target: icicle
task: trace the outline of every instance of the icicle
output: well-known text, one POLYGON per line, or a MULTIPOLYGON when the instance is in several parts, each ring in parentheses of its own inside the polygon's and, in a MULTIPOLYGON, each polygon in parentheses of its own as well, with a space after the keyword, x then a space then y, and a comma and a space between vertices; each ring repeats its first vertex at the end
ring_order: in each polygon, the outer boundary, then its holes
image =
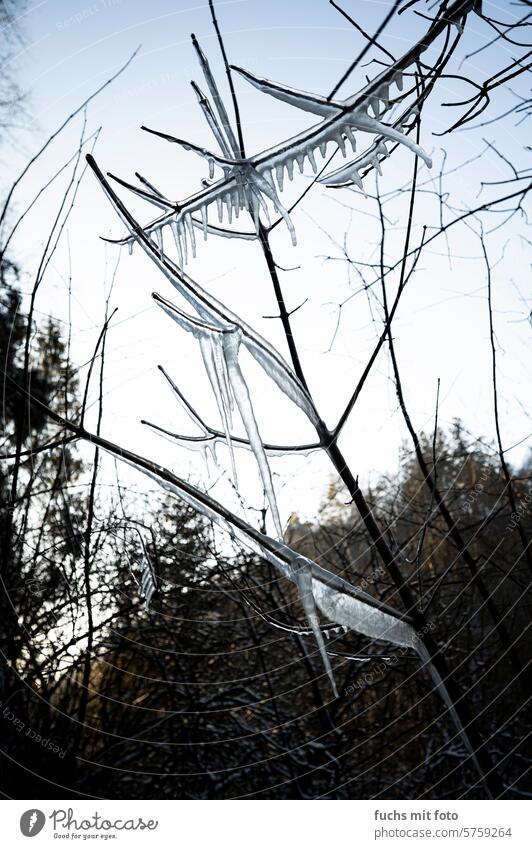
POLYGON ((134 240, 133 239, 129 239, 127 243, 128 249, 128 254, 131 256, 133 253, 134 240))
POLYGON ((282 163, 276 165, 276 176, 279 189, 282 193, 284 182, 284 167, 282 163))
POLYGON ((296 158, 298 165, 300 173, 303 173, 305 156, 304 152, 303 152, 296 154, 296 158))
POLYGON ((232 205, 232 196, 230 192, 225 196, 225 201, 227 209, 228 217, 228 221, 230 225, 232 222, 232 214, 233 210, 232 205))
POLYGON ((304 610, 309 623, 312 629, 320 654, 324 668, 330 680, 335 697, 339 697, 333 673, 321 631, 313 593, 313 582, 310 570, 306 564, 296 571, 295 576, 297 585, 304 610))
POLYGON ((371 160, 371 162, 373 166, 379 175, 382 176, 382 169, 377 155, 374 155, 371 160))
MULTIPOLYGON (((233 423, 232 413, 234 409, 233 395, 229 380, 228 372, 225 360, 225 353, 223 343, 224 331, 212 336, 213 344, 213 357, 215 365, 219 378, 220 387, 227 409, 227 417, 230 428, 232 429, 233 423)), ((235 328, 231 333, 239 332, 235 328)))
POLYGON ((188 253, 187 236, 186 229, 183 224, 182 219, 179 224, 179 231, 181 239, 183 244, 184 252, 184 261, 185 265, 188 264, 188 253))
POLYGON ((334 139, 337 143, 341 151, 344 158, 346 157, 346 146, 344 137, 342 132, 338 132, 334 134, 334 139))
POLYGON ((180 236, 179 226, 177 221, 173 220, 170 225, 176 246, 178 254, 179 267, 182 268, 183 266, 183 256, 181 243, 180 236))
POLYGON ((203 227, 204 241, 208 240, 207 239, 208 216, 208 212, 206 204, 205 204, 200 207, 200 213, 202 220, 203 227))
POLYGON ((346 125, 345 130, 345 134, 350 142, 351 146, 353 152, 356 152, 356 141, 354 133, 352 128, 348 125, 346 125))
POLYGON ((259 193, 262 192, 268 196, 272 202, 277 212, 281 214, 286 224, 291 236, 293 246, 297 244, 295 229, 291 220, 289 214, 280 201, 276 193, 261 175, 256 171, 251 172, 251 179, 257 186, 259 193))
POLYGON ((483 776, 483 771, 478 762, 476 750, 472 745, 465 727, 464 727, 458 714, 454 703, 448 691, 445 683, 432 663, 431 658, 422 641, 418 639, 418 644, 416 648, 418 654, 427 667, 427 669, 433 680, 436 688, 447 707, 461 738, 475 765, 479 773, 483 776))
POLYGON ((250 173, 249 180, 249 184, 250 190, 257 201, 265 216, 267 225, 269 228, 271 222, 268 208, 262 194, 262 190, 269 197, 273 191, 269 186, 269 184, 262 180, 261 176, 255 171, 252 176, 250 173))
POLYGON ((403 74, 401 70, 398 70, 394 76, 393 80, 400 92, 403 90, 403 74))
POLYGON ((307 148, 307 155, 313 171, 315 174, 317 171, 317 166, 315 158, 314 151, 312 147, 307 148))
POLYGON ((378 119, 380 115, 380 109, 378 96, 374 95, 369 98, 369 105, 373 112, 375 118, 378 119))
POLYGON ((326 158, 327 144, 327 143, 328 142, 324 141, 320 143, 319 147, 322 158, 326 158))
POLYGON ((238 218, 240 213, 240 206, 238 192, 237 190, 236 192, 232 193, 232 202, 235 215, 236 218, 238 218))
POLYGON ((247 385, 244 379, 238 360, 238 353, 241 342, 241 330, 223 334, 222 341, 230 384, 241 417, 254 455, 258 466, 262 482, 271 511, 278 536, 282 540, 283 534, 270 469, 257 425, 247 385))
POLYGON ((208 159, 209 173, 209 179, 213 180, 214 174, 214 161, 213 157, 208 159))
POLYGON ((236 174, 237 196, 237 217, 241 209, 242 211, 246 206, 245 192, 243 182, 243 175, 239 170, 236 174))
POLYGON ((222 423, 230 456, 232 476, 236 487, 237 483, 237 475, 234 454, 231 437, 231 407, 230 400, 227 395, 227 382, 225 373, 225 368, 221 366, 220 355, 216 351, 216 344, 212 335, 204 335, 199 338, 200 348, 205 366, 215 397, 222 423))
POLYGON ((195 259, 196 256, 196 244, 194 228, 192 221, 191 215, 186 215, 184 220, 188 231, 191 244, 192 254, 195 259))
POLYGON ((218 220, 221 224, 223 220, 223 205, 222 198, 219 196, 216 197, 216 201, 218 216, 218 220))
POLYGON ((255 195, 252 195, 251 205, 253 212, 253 218, 255 230, 258 232, 260 223, 260 205, 255 195))
POLYGON ((286 164, 289 180, 292 181, 293 179, 294 165, 294 161, 290 156, 287 160, 286 164))

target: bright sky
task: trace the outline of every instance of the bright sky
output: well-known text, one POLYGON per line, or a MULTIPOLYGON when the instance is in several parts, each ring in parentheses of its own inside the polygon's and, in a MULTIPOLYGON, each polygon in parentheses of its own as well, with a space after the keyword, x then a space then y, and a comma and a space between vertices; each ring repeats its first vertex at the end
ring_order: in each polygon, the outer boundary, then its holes
MULTIPOLYGON (((51 131, 142 44, 141 50, 126 72, 89 107, 86 135, 102 127, 94 154, 101 167, 131 181, 136 169, 172 198, 181 199, 197 190, 207 170, 199 159, 139 130, 141 123, 209 146, 212 141, 188 81, 195 79, 205 88, 189 37, 195 31, 225 92, 222 67, 206 4, 181 0, 153 0, 149 4, 124 0, 47 0, 29 5, 21 21, 26 41, 18 58, 20 79, 28 91, 31 128, 22 132, 16 146, 3 152, 1 181, 6 186, 51 131)), ((293 249, 285 227, 279 226, 272 241, 279 266, 297 269, 280 274, 289 308, 308 300, 294 317, 294 329, 308 379, 323 418, 332 426, 340 414, 382 327, 379 307, 362 292, 347 302, 331 349, 340 304, 361 286, 356 269, 338 260, 346 231, 350 256, 366 263, 378 258, 375 203, 358 193, 314 187, 294 216, 299 245, 293 249)), ((441 378, 440 423, 443 427, 459 416, 475 437, 494 438, 486 280, 477 242, 464 226, 449 234, 450 264, 444 237, 428 249, 401 303, 394 334, 409 409, 417 430, 432 430, 437 380, 441 378)), ((170 299, 176 294, 138 249, 130 257, 122 251, 109 304, 118 308, 108 339, 103 434, 174 469, 176 473, 210 486, 215 497, 236 504, 225 478, 215 468, 208 479, 202 458, 148 433, 139 420, 146 417, 168 428, 193 433, 193 427, 173 400, 156 369, 161 362, 193 404, 216 426, 220 424, 196 343, 150 301, 153 289, 170 299)), ((327 95, 364 41, 327 2, 230 0, 216 3, 230 61, 278 82, 327 95)), ((100 235, 122 236, 122 227, 91 174, 87 173, 37 302, 38 313, 67 321, 69 267, 72 275, 73 360, 84 363, 94 349, 119 252, 98 239, 100 235)), ((487 240, 491 258, 498 262, 493 274, 503 437, 506 446, 519 445, 509 458, 520 461, 532 425, 529 412, 530 256, 523 219, 517 218, 487 240)), ((443 81, 433 94, 425 115, 421 143, 434 159, 432 177, 424 166, 420 171, 425 190, 436 186, 444 150, 448 172, 470 158, 471 166, 446 177, 445 188, 454 207, 477 206, 492 190, 479 191, 481 181, 508 179, 510 168, 484 143, 487 139, 520 167, 525 167, 530 126, 513 118, 476 130, 438 137, 457 113, 440 105, 470 92, 456 81, 443 81)), ((279 321, 263 318, 275 312, 273 294, 260 251, 254 244, 210 238, 186 270, 287 355, 279 321)), ((354 471, 363 477, 396 470, 399 444, 405 436, 386 353, 382 354, 344 433, 343 448, 354 471)), ((313 117, 282 104, 237 81, 248 153, 259 151, 314 123, 313 117)), ((325 458, 271 460, 284 521, 293 512, 314 515, 332 472, 325 458)), ((310 441, 312 429, 247 359, 243 359, 264 440, 271 442, 310 441)), ((41 199, 18 231, 13 247, 25 268, 31 268, 70 174, 69 170, 41 199)), ((82 115, 54 143, 15 196, 16 209, 21 212, 42 185, 75 152, 82 126, 82 115)), ((427 23, 409 11, 388 32, 383 43, 398 56, 426 29, 427 23)), ((409 151, 398 151, 385 165, 380 184, 383 194, 408 183, 414 161, 409 151)), ((501 44, 464 62, 461 73, 480 79, 512 58, 501 44)), ((388 2, 352 0, 345 6, 367 30, 374 31, 390 7, 388 2)), ((406 199, 387 210, 390 217, 386 255, 390 263, 398 258, 405 225, 406 199)), ((262 506, 262 495, 251 457, 245 452, 237 458, 243 493, 253 508, 262 506)), ((458 59, 484 45, 493 34, 477 18, 471 18, 458 59)), ((421 192, 415 214, 417 238, 424 223, 438 224, 438 207, 428 194, 421 192)), ((515 102, 513 94, 501 89, 485 117, 495 117, 515 102)), ((341 91, 345 98, 365 84, 364 73, 375 75, 375 66, 358 70, 341 91)), ((516 7, 508 2, 485 5, 493 16, 513 21, 516 7)), ((122 195, 144 222, 154 217, 147 205, 122 195)), ((303 191, 310 177, 298 176, 293 191, 303 191)), ((218 454, 224 467, 228 456, 222 447, 218 454)), ((374 191, 374 177, 366 178, 368 191, 374 191)))

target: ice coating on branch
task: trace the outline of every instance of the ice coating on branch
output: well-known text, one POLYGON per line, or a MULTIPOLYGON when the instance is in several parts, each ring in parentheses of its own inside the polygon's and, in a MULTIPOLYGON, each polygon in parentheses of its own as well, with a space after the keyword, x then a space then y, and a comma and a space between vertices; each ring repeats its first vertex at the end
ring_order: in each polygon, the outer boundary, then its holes
MULTIPOLYGON (((351 608, 348 601, 352 598, 358 602, 356 616, 349 615, 348 628, 364 635, 371 629, 376 639, 402 646, 412 646, 418 651, 415 634, 412 628, 397 611, 382 603, 307 558, 300 555, 283 542, 274 539, 258 531, 246 522, 230 513, 209 495, 173 474, 163 467, 147 463, 141 458, 110 445, 101 447, 106 451, 150 478, 167 491, 171 492, 230 535, 244 544, 247 548, 266 560, 286 578, 295 584, 301 593, 302 602, 307 605, 313 632, 319 625, 313 599, 317 607, 326 609, 330 598, 331 612, 345 620, 351 608), (375 618, 375 612, 383 613, 383 617, 375 618), (309 574, 312 578, 310 591, 308 581, 309 574)), ((338 626, 346 625, 345 621, 338 621, 326 615, 338 626)), ((326 672, 333 675, 327 657, 326 672)), ((318 643, 318 647, 322 652, 323 644, 318 643)))
POLYGON ((337 112, 338 104, 334 101, 328 101, 322 97, 273 82, 264 78, 260 78, 240 67, 232 65, 232 69, 238 73, 242 78, 259 90, 291 105, 322 117, 329 117, 337 112))
POLYGON ((191 80, 191 85, 197 96, 200 107, 215 138, 225 156, 230 156, 230 151, 227 140, 224 136, 223 131, 208 99, 196 83, 191 80))
POLYGON ((134 238, 175 288, 205 321, 219 327, 238 326, 242 332, 242 343, 283 393, 287 395, 308 417, 315 426, 320 420, 308 393, 279 352, 268 342, 228 308, 208 293, 181 269, 176 267, 166 255, 161 256, 157 248, 141 229, 133 217, 116 195, 92 158, 88 162, 95 172, 106 193, 123 221, 131 231, 134 238))
POLYGON ((312 585, 314 598, 317 606, 324 615, 332 621, 373 639, 384 640, 398 646, 411 648, 419 652, 419 638, 412 626, 395 618, 383 611, 369 606, 358 599, 337 591, 320 581, 313 579, 312 585))
POLYGON ((222 99, 217 86, 208 61, 194 34, 193 33, 192 38, 193 45, 196 51, 203 74, 222 124, 223 131, 234 154, 238 156, 239 148, 234 134, 222 99))
POLYGON ((280 389, 284 393, 306 414, 313 425, 317 425, 320 420, 309 394, 279 352, 269 343, 227 307, 207 292, 182 269, 176 266, 166 254, 161 255, 157 247, 114 191, 96 163, 93 157, 89 155, 87 161, 124 224, 128 227, 131 234, 128 240, 134 239, 156 265, 165 277, 205 321, 221 328, 239 327, 242 333, 242 343, 280 389))
MULTIPOLYGON (((154 295, 154 299, 169 316, 184 329, 189 332, 198 340, 204 365, 216 402, 225 434, 227 445, 230 455, 233 480, 237 485, 237 474, 231 438, 233 399, 228 379, 226 362, 223 353, 221 337, 225 331, 216 325, 210 325, 200 319, 185 313, 176 306, 165 301, 159 295, 154 295)), ((190 412, 187 404, 187 412, 190 412)))
MULTIPOLYGON (((356 148, 355 130, 376 134, 405 146, 431 166, 431 161, 422 148, 413 142, 395 126, 384 124, 379 120, 390 107, 390 85, 397 86, 397 101, 402 97, 403 81, 402 69, 389 69, 383 72, 360 92, 343 101, 331 100, 257 77, 241 68, 233 67, 241 76, 259 90, 302 110, 320 115, 325 119, 322 125, 323 129, 336 122, 339 126, 331 132, 325 140, 316 140, 304 150, 299 147, 297 137, 289 141, 292 158, 290 166, 292 170, 294 160, 301 164, 301 158, 306 153, 314 170, 313 159, 318 149, 324 158, 327 141, 334 141, 339 147, 343 156, 346 156, 345 140, 348 139, 354 152, 356 148), (368 113, 368 108, 372 111, 373 115, 368 113)), ((330 175, 332 179, 325 176, 320 181, 332 186, 346 183, 351 173, 357 185, 360 179, 353 161, 343 169, 330 175), (342 178, 335 176, 341 172, 342 178)), ((283 166, 276 161, 276 168, 282 172, 283 166)), ((369 164, 377 165, 377 160, 369 164)))
MULTIPOLYGON (((261 153, 246 159, 224 160, 211 152, 158 131, 156 135, 194 151, 208 162, 214 159, 224 163, 224 177, 183 200, 174 211, 169 212, 143 228, 146 234, 173 221, 178 222, 187 214, 199 214, 204 222, 204 234, 211 232, 207 222, 208 209, 211 205, 216 204, 219 221, 226 215, 230 224, 234 214, 246 208, 256 223, 258 214, 257 199, 265 215, 267 211, 265 200, 270 201, 275 211, 284 219, 294 243, 295 237, 294 230, 289 214, 281 202, 279 196, 285 188, 284 173, 286 169, 289 180, 293 180, 295 164, 302 171, 307 158, 314 173, 318 167, 317 156, 326 157, 327 145, 332 141, 339 147, 343 155, 347 156, 346 140, 355 151, 357 132, 367 133, 401 144, 423 159, 430 168, 431 160, 421 147, 414 142, 396 126, 385 124, 368 113, 369 100, 361 105, 351 108, 336 109, 336 113, 324 118, 321 123, 261 153)), ((322 177, 321 182, 327 182, 327 177, 322 177)))
MULTIPOLYGON (((224 138, 221 156, 199 146, 159 131, 148 131, 170 142, 175 143, 203 157, 212 177, 215 162, 221 167, 224 173, 224 178, 204 187, 202 191, 190 196, 176 206, 175 211, 167 213, 144 228, 148 234, 158 226, 167 224, 172 219, 177 220, 188 212, 199 214, 206 223, 208 206, 216 203, 220 222, 226 214, 229 222, 244 209, 248 211, 257 226, 261 209, 267 215, 266 198, 285 221, 295 244, 295 234, 289 215, 278 197, 284 190, 284 171, 292 181, 296 163, 302 173, 306 159, 315 174, 318 168, 317 155, 326 156, 328 143, 333 142, 338 146, 343 156, 347 156, 346 141, 355 152, 357 132, 369 133, 405 146, 430 165, 430 159, 421 147, 400 130, 401 121, 391 125, 383 123, 381 119, 390 106, 390 86, 396 86, 396 103, 405 96, 402 92, 402 68, 392 66, 384 71, 360 92, 343 101, 330 100, 256 77, 238 67, 237 72, 258 89, 307 112, 320 115, 322 122, 272 148, 250 157, 242 158, 234 140, 230 143, 224 138)), ((341 174, 334 172, 329 179, 322 177, 321 181, 332 185, 343 185, 350 176, 357 185, 360 179, 354 161, 349 163, 341 174)), ((222 127, 216 123, 214 131, 217 138, 223 137, 222 127)), ((228 116, 224 113, 222 123, 224 128, 228 116)), ((378 158, 370 163, 378 166, 378 158)))
POLYGON ((182 272, 178 275, 170 273, 166 265, 162 265, 158 256, 141 240, 140 244, 162 269, 169 280, 205 321, 221 328, 238 327, 242 333, 242 343, 256 360, 281 391, 303 411, 315 426, 320 419, 308 394, 278 351, 237 316, 211 296, 189 277, 182 272))
MULTIPOLYGON (((146 420, 140 422, 157 432, 181 445, 190 449, 209 450, 216 462, 215 447, 218 442, 226 442, 225 434, 208 427, 202 421, 198 425, 202 432, 202 436, 195 436, 176 433, 146 420)), ((262 443, 266 456, 283 457, 290 453, 298 456, 307 457, 321 449, 320 443, 305 445, 269 445, 262 443)), ((231 435, 231 441, 234 448, 239 447, 251 451, 249 440, 231 435)))
POLYGON ((250 447, 255 457, 264 489, 272 514, 278 536, 282 539, 282 529, 270 469, 260 435, 254 413, 248 388, 243 376, 238 360, 238 354, 241 341, 241 335, 239 331, 233 334, 223 334, 223 347, 230 385, 249 440, 250 447))
POLYGON ((270 469, 256 421, 249 392, 238 361, 238 355, 242 339, 242 333, 239 327, 235 325, 222 327, 207 323, 206 321, 187 314, 174 305, 167 302, 158 295, 154 295, 154 299, 169 316, 198 340, 204 364, 216 401, 224 429, 227 446, 230 454, 233 479, 237 486, 237 475, 231 434, 232 426, 232 413, 235 402, 245 428, 250 447, 253 452, 278 536, 282 538, 282 529, 270 469))
POLYGON ((228 386, 225 362, 220 355, 220 346, 219 331, 206 335, 199 338, 201 353, 208 377, 211 384, 225 433, 226 442, 230 456, 231 468, 233 480, 236 487, 238 482, 231 436, 232 422, 232 397, 228 386))
POLYGON ((295 579, 306 616, 311 627, 318 647, 324 668, 326 671, 332 686, 335 697, 338 697, 338 691, 320 627, 313 591, 313 581, 311 572, 308 566, 304 565, 295 571, 295 579))
MULTIPOLYGON (((423 39, 418 47, 385 71, 364 90, 346 101, 331 101, 262 80, 262 90, 323 119, 320 124, 254 157, 243 159, 206 59, 197 45, 202 68, 221 120, 221 129, 206 97, 202 106, 212 118, 210 124, 226 158, 232 151, 233 161, 223 164, 214 156, 205 156, 210 178, 214 176, 215 163, 222 166, 223 178, 212 184, 202 179, 202 190, 181 203, 172 204, 145 182, 153 194, 135 189, 136 194, 164 210, 164 214, 141 229, 121 206, 100 174, 100 181, 138 242, 173 284, 195 308, 203 321, 204 334, 197 337, 205 342, 206 358, 212 368, 222 407, 230 414, 231 382, 230 374, 238 366, 238 346, 233 365, 229 369, 223 341, 232 331, 242 333, 242 342, 286 394, 307 412, 311 420, 317 416, 312 403, 282 357, 241 322, 227 328, 232 314, 172 265, 164 253, 162 228, 173 222, 181 268, 188 254, 187 238, 192 239, 189 223, 199 226, 192 214, 199 214, 205 239, 212 231, 225 237, 230 233, 208 224, 208 208, 215 203, 223 216, 225 208, 230 221, 246 206, 257 226, 261 211, 267 213, 266 198, 285 220, 294 239, 288 214, 279 201, 278 193, 283 191, 284 169, 292 180, 295 162, 302 172, 306 158, 315 174, 318 165, 316 155, 326 156, 328 142, 333 142, 346 155, 346 140, 355 151, 355 131, 367 132, 404 145, 429 164, 430 159, 399 130, 405 121, 389 126, 379 121, 390 107, 389 84, 394 83, 402 91, 402 71, 427 48, 423 39)), ((146 462, 118 449, 114 454, 144 472, 268 560, 285 576, 296 583, 328 674, 332 675, 319 624, 317 608, 346 627, 376 639, 415 649, 425 661, 430 662, 430 657, 410 624, 377 602, 362 599, 360 592, 305 558, 301 558, 286 546, 258 533, 200 492, 160 467, 148 471, 146 462)), ((349 163, 329 177, 329 185, 349 179, 360 182, 359 170, 362 164, 379 167, 379 160, 374 158, 349 163)), ((467 744, 468 740, 443 682, 431 665, 431 674, 467 744)), ((188 328, 192 332, 196 318, 190 317, 188 328)), ((132 248, 133 240, 129 236, 125 241, 132 248)))
MULTIPOLYGON (((269 213, 263 197, 267 198, 286 223, 294 245, 296 241, 295 231, 288 213, 280 201, 273 178, 268 168, 256 169, 252 160, 244 159, 228 159, 219 156, 204 148, 168 134, 142 127, 143 129, 170 142, 178 144, 186 150, 194 152, 207 161, 211 180, 214 175, 214 162, 222 166, 226 177, 225 181, 216 185, 207 184, 204 189, 213 196, 201 199, 205 201, 193 207, 184 202, 176 212, 172 221, 179 226, 182 217, 192 210, 199 211, 203 222, 205 240, 209 230, 207 221, 208 207, 214 202, 216 203, 219 222, 223 221, 223 213, 225 207, 229 224, 233 223, 233 213, 237 219, 242 210, 246 209, 253 216, 257 230, 257 210, 255 198, 258 200, 267 220, 267 226, 270 226, 269 213)), ((298 161, 302 172, 304 153, 298 153, 298 161)))
POLYGON ((472 747, 466 730, 463 726, 458 715, 445 683, 432 663, 430 656, 422 640, 412 625, 392 615, 387 611, 370 606, 357 598, 337 590, 318 579, 312 577, 312 591, 315 602, 320 611, 329 619, 369 638, 384 641, 403 648, 413 649, 426 667, 441 697, 447 706, 451 716, 470 754, 475 758, 475 753, 472 747))
POLYGON ((375 142, 365 154, 359 157, 353 162, 335 171, 331 172, 319 181, 324 183, 329 186, 343 186, 353 182, 358 188, 363 189, 362 178, 360 172, 365 168, 373 166, 379 175, 382 175, 381 163, 378 156, 386 158, 390 155, 383 142, 375 142))
MULTIPOLYGON (((229 235, 223 228, 213 228, 207 221, 208 207, 216 202, 221 220, 225 208, 229 217, 246 208, 257 225, 260 213, 256 193, 262 198, 265 185, 259 186, 252 176, 258 172, 269 185, 274 195, 266 193, 268 199, 287 223, 293 240, 293 230, 278 197, 284 188, 284 170, 292 181, 295 163, 302 167, 306 157, 314 173, 318 167, 317 154, 325 158, 328 142, 335 142, 343 152, 348 139, 354 152, 356 145, 355 131, 371 133, 407 147, 430 166, 430 158, 400 130, 409 116, 417 112, 422 101, 414 86, 407 92, 403 92, 403 74, 410 73, 414 79, 417 61, 436 36, 432 24, 425 36, 402 57, 386 67, 362 89, 344 100, 326 98, 258 77, 238 67, 232 66, 243 79, 260 91, 321 118, 321 123, 251 157, 243 158, 222 99, 206 57, 193 36, 193 41, 214 105, 214 109, 195 83, 193 87, 210 128, 221 149, 221 156, 191 143, 154 130, 149 131, 171 142, 177 143, 203 157, 212 176, 215 163, 223 170, 223 178, 209 184, 202 180, 202 190, 173 205, 148 182, 139 178, 150 189, 149 193, 120 181, 126 187, 166 210, 163 215, 143 227, 146 235, 189 214, 199 215, 204 223, 204 234, 229 235), (410 96, 414 99, 401 119, 395 119, 391 125, 381 122, 384 114, 410 96), (236 206, 226 198, 236 190, 239 199, 236 206), (255 182, 254 191, 241 190, 246 183, 255 182), (269 174, 275 174, 277 187, 269 174)), ((343 173, 334 172, 321 180, 330 186, 344 185, 351 180, 360 186, 360 177, 355 161, 347 164, 343 173)), ((451 23, 455 22, 457 13, 453 13, 451 23)), ((378 159, 369 163, 377 167, 378 159)), ((252 234, 240 233, 244 239, 252 234)))
MULTIPOLYGON (((378 173, 382 173, 380 168, 379 155, 388 156, 388 152, 383 142, 379 141, 375 146, 366 153, 344 166, 319 178, 319 182, 331 186, 342 185, 352 181, 361 187, 361 183, 359 171, 369 165, 375 167, 378 173)), ((360 129, 366 132, 371 132, 384 138, 404 145, 421 158, 430 168, 432 164, 431 158, 414 142, 410 138, 393 127, 381 124, 378 120, 368 118, 360 124, 360 129)))

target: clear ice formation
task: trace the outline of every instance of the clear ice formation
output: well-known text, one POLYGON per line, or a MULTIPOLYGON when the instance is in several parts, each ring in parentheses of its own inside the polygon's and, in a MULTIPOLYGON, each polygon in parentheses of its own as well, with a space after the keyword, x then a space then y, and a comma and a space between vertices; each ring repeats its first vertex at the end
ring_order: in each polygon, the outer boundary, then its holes
POLYGON ((237 486, 236 465, 231 437, 232 421, 232 412, 236 404, 247 434, 249 445, 255 457, 262 483, 270 508, 278 537, 282 538, 282 529, 270 469, 254 413, 248 388, 239 364, 238 355, 242 339, 242 332, 236 324, 219 327, 187 314, 156 294, 155 299, 165 312, 184 329, 192 333, 199 342, 205 368, 214 393, 224 428, 228 448, 230 453, 233 478, 237 486))
MULTIPOLYGON (((145 226, 143 231, 162 243, 162 231, 168 227, 172 230, 181 267, 196 250, 194 228, 201 227, 205 240, 210 233, 225 237, 255 238, 262 214, 269 225, 268 203, 285 222, 295 245, 296 235, 289 213, 280 200, 287 180, 292 182, 296 166, 302 174, 307 162, 314 174, 318 173, 318 156, 325 160, 339 150, 344 158, 355 153, 360 134, 371 135, 373 140, 368 149, 337 169, 315 179, 331 187, 355 185, 362 189, 362 172, 370 166, 380 171, 381 162, 390 155, 385 143, 402 144, 431 167, 430 157, 404 131, 419 108, 416 101, 388 124, 382 120, 416 90, 404 92, 404 75, 412 65, 413 76, 415 60, 425 48, 421 41, 416 55, 411 51, 383 71, 360 91, 345 100, 328 99, 258 77, 239 67, 231 66, 241 77, 260 91, 321 119, 319 123, 279 144, 250 157, 242 155, 208 62, 194 37, 194 44, 214 106, 196 83, 192 84, 205 118, 221 150, 219 154, 175 136, 143 127, 147 131, 202 157, 208 168, 208 179, 202 180, 202 189, 177 204, 166 199, 143 178, 138 177, 150 192, 118 180, 124 186, 163 210, 163 214, 145 226), (244 211, 249 212, 255 227, 255 233, 218 226, 209 221, 209 211, 215 207, 219 225, 226 220, 229 225, 244 211), (221 176, 214 181, 215 170, 221 171, 221 176)), ((131 247, 134 239, 130 236, 123 240, 131 247)))
POLYGON ((316 639, 325 670, 331 680, 334 694, 338 693, 317 615, 317 608, 333 623, 369 638, 394 645, 402 649, 413 650, 429 673, 456 726, 457 730, 473 761, 476 762, 476 755, 445 684, 432 662, 422 639, 408 619, 389 605, 379 601, 342 578, 328 571, 310 559, 299 554, 283 542, 269 537, 228 511, 213 498, 164 468, 127 454, 121 449, 101 446, 107 451, 146 475, 167 491, 176 495, 188 505, 277 569, 281 575, 296 585, 308 620, 316 639))
MULTIPOLYGON (((208 178, 202 179, 202 189, 177 204, 169 200, 138 174, 142 189, 116 178, 120 184, 163 211, 157 218, 142 228, 112 189, 91 156, 87 159, 130 234, 121 241, 131 250, 136 241, 198 315, 191 316, 155 295, 159 303, 179 325, 197 338, 220 413, 234 471, 231 430, 231 413, 236 404, 248 435, 247 445, 254 453, 279 537, 281 530, 266 453, 257 426, 248 389, 237 358, 241 344, 245 347, 275 383, 317 426, 321 422, 309 394, 277 350, 225 306, 214 298, 182 270, 184 265, 196 252, 196 231, 231 238, 257 238, 262 216, 269 222, 268 204, 284 220, 295 245, 295 231, 288 212, 280 201, 286 178, 292 182, 296 165, 302 174, 307 161, 314 175, 318 170, 318 155, 324 160, 339 150, 346 159, 349 146, 355 155, 358 133, 374 136, 369 148, 334 171, 315 178, 329 186, 362 185, 362 171, 370 166, 380 170, 381 161, 390 155, 386 143, 403 145, 430 166, 430 158, 404 131, 419 107, 409 106, 389 124, 382 118, 405 99, 403 75, 432 41, 428 36, 354 95, 343 101, 327 99, 259 78, 239 68, 233 69, 260 91, 321 118, 320 123, 252 157, 243 156, 206 57, 193 36, 193 41, 214 107, 198 86, 193 84, 200 106, 221 151, 220 155, 164 133, 149 131, 201 156, 208 166, 208 178), (220 226, 226 218, 230 226, 243 210, 250 214, 256 231, 239 231, 220 226), (163 231, 170 227, 180 263, 176 265, 164 251, 163 231), (219 224, 209 221, 209 213, 215 207, 219 224), (214 181, 217 168, 223 175, 214 181), (389 90, 396 86, 392 100, 389 90)), ((422 641, 407 618, 289 548, 285 543, 260 533, 205 494, 161 468, 119 456, 159 483, 273 565, 286 578, 295 583, 327 674, 338 695, 318 616, 318 610, 339 627, 416 652, 430 672, 471 754, 469 742, 444 684, 434 668, 422 641)), ((204 447, 217 436, 207 429, 178 391, 192 420, 199 425, 203 435, 194 439, 204 447)), ((145 594, 153 594, 146 567, 145 594)))
MULTIPOLYGON (((163 467, 147 464, 138 458, 139 462, 117 450, 116 456, 156 482, 159 486, 176 495, 188 505, 256 554, 267 561, 284 577, 296 585, 301 599, 303 608, 317 642, 325 670, 331 681, 336 696, 337 691, 317 612, 321 611, 331 622, 365 636, 403 648, 413 649, 426 664, 427 660, 422 644, 409 620, 388 605, 379 601, 345 580, 291 549, 287 544, 261 533, 242 519, 233 515, 209 495, 201 491, 188 482, 180 479, 163 467)), ((439 679, 438 688, 444 687, 444 683, 439 679)), ((112 454, 112 448, 103 448, 112 454)))

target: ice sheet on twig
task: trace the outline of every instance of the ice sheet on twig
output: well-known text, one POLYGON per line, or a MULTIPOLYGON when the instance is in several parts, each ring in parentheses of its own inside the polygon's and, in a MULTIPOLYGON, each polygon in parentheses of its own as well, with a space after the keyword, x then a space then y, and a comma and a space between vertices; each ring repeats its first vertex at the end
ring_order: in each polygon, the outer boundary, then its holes
POLYGON ((174 305, 155 294, 155 299, 165 312, 184 329, 190 332, 198 339, 204 364, 220 413, 230 454, 233 476, 236 486, 237 476, 231 435, 232 425, 232 412, 235 402, 245 428, 250 447, 253 452, 278 536, 282 538, 282 530, 271 473, 255 417, 249 391, 238 361, 238 356, 243 334, 237 325, 227 325, 222 328, 185 313, 174 305))

